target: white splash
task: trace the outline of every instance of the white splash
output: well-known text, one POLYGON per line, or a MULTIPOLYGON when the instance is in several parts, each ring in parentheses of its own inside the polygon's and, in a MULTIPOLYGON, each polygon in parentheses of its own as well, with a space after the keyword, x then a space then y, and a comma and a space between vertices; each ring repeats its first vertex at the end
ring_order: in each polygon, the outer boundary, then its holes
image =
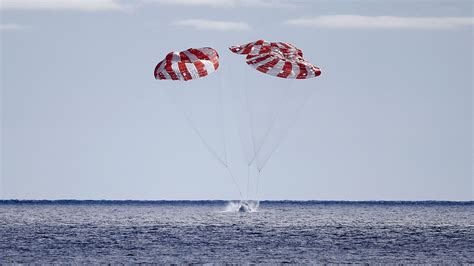
POLYGON ((222 212, 257 212, 259 207, 259 201, 249 200, 244 200, 240 201, 230 201, 225 208, 226 209, 222 212))

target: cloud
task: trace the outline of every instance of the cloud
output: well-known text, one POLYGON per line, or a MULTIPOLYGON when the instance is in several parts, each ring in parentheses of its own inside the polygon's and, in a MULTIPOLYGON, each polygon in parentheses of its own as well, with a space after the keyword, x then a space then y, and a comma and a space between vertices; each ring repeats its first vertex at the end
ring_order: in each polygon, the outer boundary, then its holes
POLYGON ((156 3, 165 5, 169 5, 190 6, 201 6, 220 7, 234 7, 237 1, 233 0, 145 0, 142 2, 149 3, 156 3))
POLYGON ((15 10, 23 10, 27 9, 32 10, 69 10, 90 11, 113 10, 123 10, 139 6, 150 4, 154 4, 170 6, 195 7, 231 8, 239 7, 262 8, 294 8, 300 5, 290 0, 126 0, 54 0, 0 0, 0 9, 15 10))
POLYGON ((125 7, 119 4, 117 0, 0 0, 0 9, 11 9, 16 10, 29 9, 52 10, 72 10, 89 11, 112 10, 121 10, 125 7))
POLYGON ((181 20, 173 22, 172 25, 178 26, 189 27, 199 30, 208 30, 229 31, 243 31, 250 30, 250 26, 246 23, 241 22, 221 21, 216 20, 196 19, 188 19, 186 20, 181 20))
POLYGON ((451 29, 466 26, 470 26, 474 25, 474 18, 470 17, 408 17, 386 16, 370 16, 348 15, 332 15, 328 16, 322 16, 310 18, 305 18, 293 19, 285 21, 285 24, 296 26, 310 27, 331 28, 362 28, 385 29, 451 29))
POLYGON ((32 27, 16 24, 0 24, 0 31, 16 31, 29 29, 32 27))
POLYGON ((275 8, 280 7, 291 7, 296 5, 286 0, 142 0, 143 3, 155 3, 163 5, 188 6, 199 6, 219 8, 249 7, 275 8))

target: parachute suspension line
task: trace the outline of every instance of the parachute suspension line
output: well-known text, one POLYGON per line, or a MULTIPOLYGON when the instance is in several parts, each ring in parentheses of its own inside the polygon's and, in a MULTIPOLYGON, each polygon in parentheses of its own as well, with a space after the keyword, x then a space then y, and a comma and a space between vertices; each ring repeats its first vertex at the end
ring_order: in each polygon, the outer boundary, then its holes
POLYGON ((220 76, 219 81, 221 86, 218 90, 218 111, 217 109, 218 115, 218 119, 220 126, 221 136, 223 144, 224 150, 225 166, 232 180, 234 185, 237 189, 239 193, 241 199, 243 198, 242 193, 238 184, 236 181, 234 176, 228 164, 227 156, 226 139, 225 129, 224 125, 223 104, 223 88, 224 90, 223 80, 220 76))
POLYGON ((247 201, 249 198, 249 193, 250 177, 250 165, 247 165, 247 190, 246 195, 247 193, 246 197, 247 201))
MULTIPOLYGON (((246 106, 247 113, 250 127, 250 132, 252 144, 252 148, 254 156, 255 157, 256 157, 255 140, 255 131, 253 125, 253 119, 252 119, 250 107, 248 97, 248 90, 247 86, 245 86, 244 91, 244 98, 246 106)), ((250 166, 253 160, 253 159, 248 162, 248 166, 250 166)))
MULTIPOLYGON (((266 130, 263 138, 261 144, 257 148, 255 152, 254 157, 251 159, 249 164, 252 164, 257 157, 264 145, 266 141, 270 134, 270 133, 274 126, 278 113, 279 113, 278 108, 274 108, 270 117, 270 124, 268 128, 266 130)), ((283 92, 280 99, 278 101, 279 104, 276 106, 283 106, 287 101, 288 97, 286 97, 291 90, 295 83, 294 82, 296 81, 292 80, 290 86, 286 87, 283 92)))
POLYGON ((258 200, 259 184, 261 172, 261 170, 258 170, 256 180, 256 193, 255 197, 257 201, 258 201, 258 200))
POLYGON ((227 153, 226 140, 226 136, 224 123, 223 104, 223 88, 224 90, 223 80, 221 76, 219 76, 220 88, 218 88, 218 111, 217 109, 218 116, 218 120, 220 125, 221 137, 223 143, 224 155, 224 160, 228 165, 227 153))
POLYGON ((292 126, 297 120, 299 116, 298 114, 299 114, 311 97, 312 95, 312 91, 311 89, 309 96, 304 98, 303 102, 295 111, 295 113, 292 120, 290 117, 290 121, 287 128, 283 131, 281 136, 279 140, 270 152, 270 154, 266 157, 262 163, 261 167, 256 166, 259 170, 259 172, 264 168, 266 164, 273 154, 278 148, 279 146, 286 137, 289 131, 292 126))
POLYGON ((191 127, 195 133, 200 139, 208 150, 214 157, 217 160, 226 168, 234 184, 238 191, 241 198, 242 198, 242 193, 239 186, 226 161, 222 160, 212 148, 206 141, 197 128, 190 117, 184 109, 185 108, 180 108, 177 100, 175 96, 171 93, 166 92, 166 89, 164 89, 165 92, 173 101, 178 110, 180 110, 185 119, 191 127))
POLYGON ((173 93, 167 93, 165 88, 164 90, 172 99, 175 105, 179 111, 180 111, 187 122, 191 127, 196 135, 198 136, 209 152, 213 155, 215 159, 219 161, 224 167, 228 168, 227 162, 221 159, 215 151, 204 138, 195 125, 191 118, 183 107, 181 107, 173 93))
POLYGON ((238 183, 237 183, 235 178, 230 169, 228 166, 225 166, 233 181, 233 182, 239 193, 241 201, 243 198, 243 196, 239 186, 238 183))

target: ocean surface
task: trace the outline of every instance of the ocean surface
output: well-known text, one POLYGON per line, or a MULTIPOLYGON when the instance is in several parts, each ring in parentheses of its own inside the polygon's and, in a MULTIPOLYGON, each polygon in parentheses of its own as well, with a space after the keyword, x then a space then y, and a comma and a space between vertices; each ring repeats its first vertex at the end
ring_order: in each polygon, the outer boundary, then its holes
POLYGON ((216 263, 449 263, 474 263, 474 202, 333 202, 263 201, 257 210, 250 212, 237 212, 240 204, 224 201, 0 201, 0 263, 216 263))

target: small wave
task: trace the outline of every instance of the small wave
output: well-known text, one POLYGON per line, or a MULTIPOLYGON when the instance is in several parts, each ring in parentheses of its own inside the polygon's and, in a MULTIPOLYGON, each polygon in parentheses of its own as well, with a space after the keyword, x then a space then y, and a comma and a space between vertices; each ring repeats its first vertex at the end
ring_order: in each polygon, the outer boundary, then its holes
POLYGON ((226 206, 223 212, 257 212, 259 208, 260 203, 259 201, 251 200, 243 200, 241 201, 230 201, 226 206))

